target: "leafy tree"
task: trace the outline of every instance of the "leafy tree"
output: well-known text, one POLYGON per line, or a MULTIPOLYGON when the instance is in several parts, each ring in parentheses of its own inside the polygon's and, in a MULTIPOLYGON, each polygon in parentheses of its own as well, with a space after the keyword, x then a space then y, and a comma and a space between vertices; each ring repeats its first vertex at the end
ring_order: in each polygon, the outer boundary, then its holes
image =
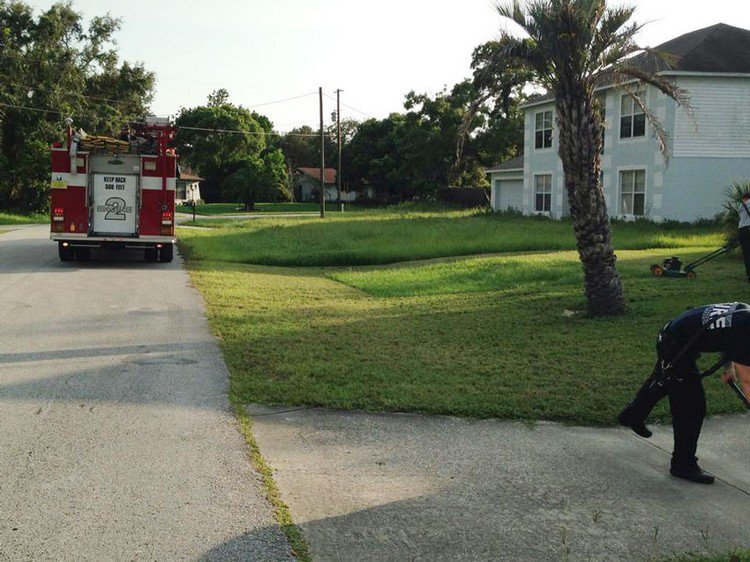
MULTIPOLYGON (((217 90, 209 96, 207 105, 182 110, 176 121, 178 129, 175 141, 181 160, 187 162, 206 179, 202 192, 205 199, 210 202, 223 200, 222 186, 228 177, 237 171, 236 163, 250 156, 259 156, 266 146, 266 131, 249 109, 229 103, 225 90, 217 90)), ((272 127, 267 119, 263 118, 271 129, 272 127)))
POLYGON ((227 90, 223 88, 215 90, 208 96, 207 102, 207 106, 213 108, 217 108, 229 103, 229 94, 227 90))
POLYGON ((117 134, 125 122, 142 118, 152 98, 154 76, 140 64, 120 63, 112 40, 121 22, 108 16, 96 17, 84 28, 81 15, 73 10, 70 3, 58 3, 36 18, 30 6, 24 3, 0 0, 0 207, 24 211, 41 211, 48 205, 49 163, 48 146, 63 137, 63 118, 72 117, 76 125, 96 134, 117 134))
POLYGON ((404 175, 404 154, 402 148, 406 125, 406 117, 402 114, 394 113, 382 120, 370 119, 362 122, 344 154, 344 176, 350 184, 358 186, 369 185, 375 188, 380 197, 387 200, 413 197, 415 193, 412 186, 404 175))
POLYGON ((256 202, 260 200, 270 200, 289 199, 287 184, 287 171, 284 160, 284 156, 280 148, 275 150, 267 151, 262 155, 251 155, 234 164, 239 168, 225 179, 223 188, 225 194, 234 200, 243 202, 245 210, 252 210, 256 202))
POLYGON ((487 186, 487 180, 482 167, 493 163, 505 154, 514 155, 523 139, 523 120, 517 107, 521 94, 513 89, 508 94, 517 94, 519 98, 503 99, 503 105, 490 103, 484 93, 471 81, 467 80, 435 95, 408 93, 405 100, 406 114, 393 114, 381 121, 369 120, 360 125, 345 152, 344 176, 354 185, 371 184, 388 199, 402 200, 433 195, 437 189, 451 185, 472 187, 487 186), (456 141, 462 138, 459 151, 456 141))
MULTIPOLYGON (((284 153, 286 160, 288 169, 292 172, 299 167, 320 167, 320 146, 319 129, 317 132, 310 126, 304 125, 293 129, 283 136, 280 142, 280 146, 284 153)), ((326 146, 327 152, 330 146, 326 146)))
MULTIPOLYGON (((283 151, 290 176, 298 167, 320 167, 320 130, 305 125, 294 129, 282 137, 275 146, 280 147, 283 151)), ((325 129, 325 139, 324 143, 326 159, 326 167, 338 169, 338 155, 336 115, 333 111, 330 122, 325 129)), ((342 154, 346 153, 350 142, 356 132, 359 122, 352 119, 341 119, 342 154)))
POLYGON ((604 81, 624 88, 654 124, 662 149, 666 150, 666 140, 662 128, 650 113, 637 89, 623 83, 632 78, 654 87, 678 101, 684 101, 684 96, 673 84, 638 65, 639 58, 630 56, 642 50, 633 39, 642 26, 630 22, 634 9, 625 7, 607 8, 605 0, 531 0, 524 5, 515 1, 498 6, 499 15, 512 20, 524 30, 526 37, 518 38, 504 32, 501 39, 503 46, 492 58, 498 66, 521 64, 533 71, 538 81, 554 95, 559 137, 559 149, 579 256, 584 270, 584 285, 588 311, 594 315, 617 314, 627 309, 612 244, 610 225, 600 178, 602 138, 601 115, 593 88, 604 81))
POLYGON ((477 47, 473 52, 471 66, 473 73, 472 85, 473 89, 471 98, 464 114, 464 120, 458 132, 456 151, 455 171, 460 171, 463 158, 475 158, 483 166, 487 167, 517 155, 523 144, 524 113, 520 106, 526 99, 522 86, 533 79, 533 73, 519 65, 498 56, 503 48, 503 41, 491 41, 477 47))

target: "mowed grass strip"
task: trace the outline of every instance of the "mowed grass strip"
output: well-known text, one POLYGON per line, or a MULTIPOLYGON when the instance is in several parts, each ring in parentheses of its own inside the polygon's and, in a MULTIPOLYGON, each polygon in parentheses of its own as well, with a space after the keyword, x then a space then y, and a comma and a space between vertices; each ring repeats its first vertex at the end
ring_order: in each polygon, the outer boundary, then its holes
MULTIPOLYGON (((383 264, 422 259, 507 252, 526 252, 576 249, 571 223, 520 217, 498 216, 472 211, 432 212, 417 212, 385 210, 349 215, 331 215, 326 218, 270 219, 228 222, 210 229, 185 230, 180 233, 182 250, 187 257, 194 260, 210 260, 239 263, 286 266, 353 266, 383 264)), ((720 246, 723 242, 719 229, 710 227, 666 229, 650 223, 626 223, 613 226, 616 249, 634 249, 720 246)))
MULTIPOLYGON (((569 284, 581 282, 582 268, 576 251, 562 252, 496 256, 465 259, 437 260, 437 263, 409 263, 406 267, 402 264, 383 267, 361 268, 329 271, 329 277, 378 297, 385 297, 490 291, 496 291, 501 287, 507 291, 535 290, 540 291, 551 289, 557 284, 569 284)), ((653 251, 623 251, 618 254, 620 274, 631 274, 635 276, 642 272, 642 259, 653 255, 653 251)), ((714 248, 706 248, 707 252, 714 248)))
MULTIPOLYGON (((631 310, 626 316, 593 319, 574 312, 583 308, 580 267, 575 251, 508 257, 514 263, 507 273, 495 275, 496 258, 455 260, 447 264, 408 264, 397 270, 408 277, 375 278, 393 273, 380 267, 348 282, 366 291, 336 281, 333 277, 356 274, 332 269, 264 267, 222 262, 190 262, 191 276, 208 301, 211 324, 220 339, 232 375, 231 390, 234 401, 274 404, 310 405, 349 409, 409 411, 486 418, 543 419, 595 425, 614 424, 616 415, 653 368, 655 335, 665 321, 691 306, 720 301, 747 300, 747 287, 738 255, 721 258, 702 267, 696 280, 654 278, 648 266, 663 259, 665 251, 619 252, 619 262, 631 310)), ((741 411, 741 405, 727 387, 712 379, 706 383, 710 413, 741 411)), ((680 251, 679 255, 687 260, 700 256, 704 250, 680 251)), ((669 419, 664 404, 655 412, 656 419, 669 419)))
POLYGON ((0 212, 0 225, 13 225, 36 224, 43 224, 49 222, 49 216, 45 214, 41 214, 23 215, 0 212))

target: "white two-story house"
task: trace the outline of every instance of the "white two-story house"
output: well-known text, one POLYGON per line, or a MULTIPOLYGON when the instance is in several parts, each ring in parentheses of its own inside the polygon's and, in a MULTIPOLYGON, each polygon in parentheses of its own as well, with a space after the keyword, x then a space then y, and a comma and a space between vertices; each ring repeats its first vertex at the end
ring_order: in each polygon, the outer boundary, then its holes
MULTIPOLYGON (((624 90, 608 85, 596 90, 604 107, 605 128, 602 158, 602 183, 610 216, 629 218, 641 217, 687 221, 712 217, 721 211, 727 190, 734 181, 750 182, 750 31, 722 23, 677 37, 661 45, 656 50, 674 55, 664 60, 641 56, 641 64, 672 80, 689 94, 692 116, 672 99, 650 86, 641 86, 649 109, 663 125, 669 137, 668 158, 662 156, 647 117, 624 90)), ((559 157, 554 101, 551 96, 544 96, 524 104, 525 119, 524 154, 488 170, 492 186, 491 205, 497 211, 515 209, 527 214, 544 214, 557 219, 568 215, 568 205, 564 187, 562 164, 559 157)))

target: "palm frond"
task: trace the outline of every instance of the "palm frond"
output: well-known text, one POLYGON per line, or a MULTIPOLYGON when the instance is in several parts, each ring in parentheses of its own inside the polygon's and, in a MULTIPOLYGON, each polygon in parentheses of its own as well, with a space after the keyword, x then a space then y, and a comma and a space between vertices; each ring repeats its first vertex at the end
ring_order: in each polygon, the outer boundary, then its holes
POLYGON ((526 30, 527 22, 526 14, 522 8, 520 0, 514 0, 510 3, 505 3, 495 2, 494 7, 500 16, 509 19, 513 21, 525 30, 526 30))

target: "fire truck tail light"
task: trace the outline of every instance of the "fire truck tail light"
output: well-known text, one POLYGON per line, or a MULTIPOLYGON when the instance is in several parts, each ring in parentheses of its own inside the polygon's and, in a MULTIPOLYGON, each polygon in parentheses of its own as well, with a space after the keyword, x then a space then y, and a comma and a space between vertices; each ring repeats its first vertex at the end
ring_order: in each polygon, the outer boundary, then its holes
POLYGON ((53 210, 53 221, 56 222, 63 222, 64 220, 64 208, 60 207, 55 207, 53 210))
POLYGON ((161 224, 164 225, 172 225, 173 221, 172 220, 172 212, 170 211, 166 211, 162 212, 162 219, 161 224))

